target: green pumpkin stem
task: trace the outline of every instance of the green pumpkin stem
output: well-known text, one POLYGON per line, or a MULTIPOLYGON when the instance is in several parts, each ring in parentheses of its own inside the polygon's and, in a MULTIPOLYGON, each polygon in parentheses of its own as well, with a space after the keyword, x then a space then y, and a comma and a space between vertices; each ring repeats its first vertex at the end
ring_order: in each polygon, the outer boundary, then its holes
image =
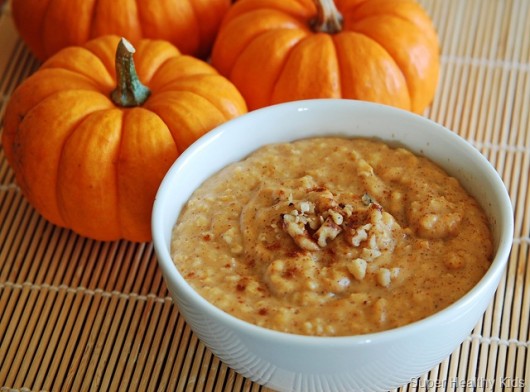
POLYGON ((117 85, 115 89, 111 94, 112 101, 117 105, 123 107, 132 107, 142 105, 150 95, 151 91, 139 81, 134 63, 133 56, 135 49, 131 43, 122 37, 117 48, 115 61, 116 71, 117 85))
POLYGON ((342 31, 343 25, 343 19, 342 15, 338 10, 333 0, 314 0, 315 4, 317 8, 317 14, 316 18, 312 22, 312 26, 315 31, 320 32, 331 34, 334 34, 342 31))

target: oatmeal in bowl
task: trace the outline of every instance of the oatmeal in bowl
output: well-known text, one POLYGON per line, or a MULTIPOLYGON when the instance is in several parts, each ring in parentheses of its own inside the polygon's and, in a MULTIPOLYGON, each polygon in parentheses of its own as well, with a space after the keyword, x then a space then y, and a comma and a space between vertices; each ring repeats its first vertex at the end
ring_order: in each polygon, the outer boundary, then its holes
POLYGON ((399 386, 429 370, 453 351, 477 323, 492 297, 504 269, 510 247, 513 225, 509 197, 496 171, 478 151, 454 133, 422 117, 381 105, 347 100, 311 100, 283 104, 255 111, 228 123, 202 138, 180 157, 162 182, 153 211, 154 243, 160 265, 170 291, 180 311, 199 338, 229 366, 254 381, 280 391, 355 390, 387 390, 399 386))
POLYGON ((204 297, 222 310, 251 323, 280 331, 305 335, 336 336, 355 335, 399 327, 426 317, 446 307, 461 297, 479 281, 491 265, 492 237, 485 213, 454 177, 450 176, 434 163, 403 148, 395 148, 375 139, 320 137, 264 146, 243 160, 229 165, 203 183, 186 204, 176 224, 172 238, 173 259, 184 278, 204 297))

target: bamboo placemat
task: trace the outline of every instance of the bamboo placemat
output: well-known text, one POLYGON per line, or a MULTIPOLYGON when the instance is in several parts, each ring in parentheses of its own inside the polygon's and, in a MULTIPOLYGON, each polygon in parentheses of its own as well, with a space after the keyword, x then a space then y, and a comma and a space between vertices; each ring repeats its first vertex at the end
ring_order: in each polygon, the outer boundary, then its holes
MULTIPOLYGON (((156 262, 152 244, 134 244, 123 241, 106 243, 89 240, 47 223, 24 200, 0 147, 0 390, 63 391, 105 390, 148 391, 267 391, 229 370, 204 347, 190 331, 169 296, 156 262)), ((475 145, 492 163, 505 181, 515 209, 515 238, 508 268, 494 299, 480 322, 460 347, 448 358, 425 375, 403 387, 399 391, 508 390, 530 390, 529 318, 530 314, 530 194, 529 190, 530 148, 530 0, 421 0, 437 26, 442 46, 442 75, 434 102, 425 115, 457 132, 475 145)), ((7 101, 14 88, 39 66, 17 36, 8 7, 4 4, 0 18, 0 120, 4 115, 7 101)))

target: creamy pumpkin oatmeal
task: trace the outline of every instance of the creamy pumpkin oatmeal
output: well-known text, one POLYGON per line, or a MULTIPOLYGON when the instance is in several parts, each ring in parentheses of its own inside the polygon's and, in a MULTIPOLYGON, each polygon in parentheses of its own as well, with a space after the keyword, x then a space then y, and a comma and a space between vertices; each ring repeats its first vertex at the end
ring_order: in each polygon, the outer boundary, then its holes
POLYGON ((474 199, 451 177, 433 163, 402 148, 393 148, 379 141, 365 139, 313 138, 290 143, 265 146, 242 161, 230 165, 206 181, 193 195, 183 210, 173 231, 172 250, 174 261, 184 277, 204 297, 223 310, 249 322, 268 328, 297 334, 338 336, 369 333, 401 326, 426 317, 454 302, 478 282, 490 265, 492 254, 492 239, 486 217, 474 199))

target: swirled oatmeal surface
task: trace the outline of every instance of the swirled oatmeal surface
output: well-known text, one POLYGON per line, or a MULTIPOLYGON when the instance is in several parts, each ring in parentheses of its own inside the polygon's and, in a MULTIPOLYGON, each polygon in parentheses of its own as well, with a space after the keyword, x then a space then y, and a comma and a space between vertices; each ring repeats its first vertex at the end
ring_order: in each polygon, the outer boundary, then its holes
POLYGON ((241 161, 228 166, 207 180, 194 193, 183 210, 173 231, 172 254, 177 267, 188 282, 205 298, 223 310, 249 322, 268 328, 296 334, 332 336, 362 334, 394 328, 422 319, 450 305, 473 287, 490 267, 492 252, 492 238, 486 217, 476 201, 451 177, 433 163, 402 148, 393 148, 379 141, 366 139, 312 138, 290 143, 267 145, 241 161))

